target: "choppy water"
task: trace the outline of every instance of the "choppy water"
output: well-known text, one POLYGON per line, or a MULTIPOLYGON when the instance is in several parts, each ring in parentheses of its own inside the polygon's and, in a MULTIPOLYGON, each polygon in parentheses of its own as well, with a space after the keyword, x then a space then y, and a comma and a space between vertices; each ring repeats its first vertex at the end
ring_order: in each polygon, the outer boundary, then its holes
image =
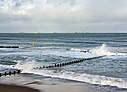
POLYGON ((93 85, 94 84, 110 86, 110 87, 114 86, 119 89, 127 89, 127 34, 112 34, 114 33, 108 34, 91 34, 85 33, 81 34, 77 33, 78 34, 63 34, 55 33, 49 34, 51 33, 39 34, 21 33, 13 34, 7 33, 9 34, 0 34, 0 45, 4 46, 13 45, 17 45, 21 47, 19 48, 0 48, 0 72, 4 72, 4 70, 12 68, 21 69, 23 70, 22 73, 30 73, 37 74, 45 76, 48 76, 73 80, 89 83, 93 85), (67 66, 54 68, 46 69, 40 69, 42 70, 36 69, 32 69, 35 67, 40 67, 46 65, 50 65, 52 64, 65 62, 79 59, 84 58, 90 58, 100 56, 102 56, 105 55, 107 56, 100 58, 86 61, 76 64, 69 65, 67 66), (33 40, 35 44, 35 46, 36 47, 32 48, 32 44, 33 40), (87 50, 91 51, 85 53, 80 51, 85 51, 83 50, 87 50))

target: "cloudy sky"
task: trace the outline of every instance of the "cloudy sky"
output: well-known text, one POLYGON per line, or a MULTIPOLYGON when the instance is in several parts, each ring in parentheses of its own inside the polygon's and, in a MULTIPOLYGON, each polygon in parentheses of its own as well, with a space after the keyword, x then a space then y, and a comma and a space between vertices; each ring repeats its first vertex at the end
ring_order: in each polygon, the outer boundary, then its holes
POLYGON ((116 32, 114 33, 122 32, 126 32, 127 34, 127 0, 0 0, 0 33, 11 32, 39 32, 43 33, 56 32, 91 32, 89 33, 95 32, 99 33, 110 32, 116 32))

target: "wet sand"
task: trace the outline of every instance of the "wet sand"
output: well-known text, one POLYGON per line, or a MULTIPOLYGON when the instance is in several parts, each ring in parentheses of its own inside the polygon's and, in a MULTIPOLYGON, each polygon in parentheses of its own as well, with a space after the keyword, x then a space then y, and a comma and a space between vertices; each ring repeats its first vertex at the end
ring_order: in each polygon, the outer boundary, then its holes
POLYGON ((66 84, 62 85, 45 85, 41 86, 43 85, 37 87, 37 85, 36 88, 38 89, 34 89, 35 87, 32 88, 31 86, 31 88, 29 87, 22 86, 12 85, 0 84, 0 92, 101 92, 103 91, 99 91, 92 89, 91 89, 87 87, 80 86, 78 85, 79 86, 73 85, 67 85, 69 84, 65 85, 66 84))
POLYGON ((14 85, 0 84, 0 92, 39 92, 39 90, 27 87, 14 85))
POLYGON ((84 83, 71 82, 70 84, 70 82, 66 83, 62 82, 63 83, 58 83, 51 80, 49 79, 51 78, 45 78, 40 76, 36 76, 31 74, 32 75, 26 74, 18 74, 20 75, 16 75, 6 76, 0 77, 0 92, 108 92, 102 89, 96 89, 91 87, 84 83), (19 86, 16 86, 17 85, 19 86))

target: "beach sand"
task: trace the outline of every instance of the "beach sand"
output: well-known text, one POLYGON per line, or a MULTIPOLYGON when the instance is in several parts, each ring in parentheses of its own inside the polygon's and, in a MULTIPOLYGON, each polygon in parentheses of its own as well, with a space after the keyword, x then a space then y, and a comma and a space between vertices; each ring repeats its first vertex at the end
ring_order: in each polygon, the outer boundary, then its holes
POLYGON ((0 84, 0 92, 39 92, 39 90, 27 87, 14 85, 0 84))
POLYGON ((35 87, 32 88, 31 86, 31 88, 29 87, 22 86, 12 85, 0 84, 0 92, 101 92, 103 91, 99 91, 92 89, 91 89, 87 87, 72 85, 45 85, 37 87, 35 88, 39 88, 38 89, 34 89, 35 87))
POLYGON ((71 82, 63 83, 65 82, 61 83, 58 83, 50 80, 50 78, 46 78, 38 76, 34 76, 31 74, 32 75, 26 74, 21 74, 17 75, 5 76, 0 77, 0 92, 108 92, 102 89, 99 89, 93 88, 84 83, 73 82, 69 83, 71 82))

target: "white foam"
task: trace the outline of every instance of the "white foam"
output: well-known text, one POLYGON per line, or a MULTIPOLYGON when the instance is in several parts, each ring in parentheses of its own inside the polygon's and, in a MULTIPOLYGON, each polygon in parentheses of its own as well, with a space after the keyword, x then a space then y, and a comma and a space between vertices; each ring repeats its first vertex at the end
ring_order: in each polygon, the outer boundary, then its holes
POLYGON ((74 48, 69 49, 72 51, 76 51, 80 52, 81 50, 82 49, 74 48))
POLYGON ((11 66, 7 65, 0 65, 0 73, 3 73, 11 71, 17 70, 17 69, 11 66))
MULTIPOLYGON (((108 49, 111 47, 109 47, 105 44, 100 45, 102 46, 96 47, 94 48, 89 51, 91 53, 86 52, 85 54, 97 56, 101 56, 105 55, 110 56, 123 56, 127 55, 126 53, 116 53, 118 52, 114 53, 116 52, 112 52, 108 49)), ((71 48, 70 51, 72 51, 76 53, 77 52, 83 53, 81 52, 83 51, 87 51, 87 49, 71 48)))
MULTIPOLYGON (((83 49, 73 48, 70 49, 71 54, 75 57, 79 58, 80 55, 80 58, 87 58, 99 56, 110 55, 116 55, 116 53, 113 53, 109 51, 106 45, 107 44, 102 44, 102 46, 94 48, 90 50, 89 49, 89 53, 87 49, 83 49), (85 53, 82 51, 86 51, 86 53, 85 53)), ((67 55, 67 54, 66 53, 66 55, 67 55)))
POLYGON ((4 70, 6 68, 10 68, 10 66, 6 65, 0 65, 0 70, 4 70))
POLYGON ((58 51, 51 53, 53 55, 66 57, 77 58, 87 58, 96 57, 96 55, 92 53, 85 53, 72 51, 60 52, 59 51, 57 52, 58 51))
POLYGON ((102 76, 97 75, 83 74, 71 73, 73 72, 69 73, 71 72, 64 72, 66 73, 62 75, 61 74, 62 78, 66 78, 68 79, 80 81, 85 82, 92 84, 108 85, 111 86, 116 86, 120 88, 127 88, 127 82, 126 82, 123 80, 118 78, 114 78, 102 76), (66 76, 67 74, 67 77, 66 76))
POLYGON ((124 80, 120 78, 115 78, 103 76, 96 75, 84 74, 80 74, 72 72, 68 72, 64 71, 64 73, 62 70, 62 72, 55 74, 50 73, 52 72, 48 73, 48 74, 53 77, 56 77, 68 79, 79 81, 88 83, 93 84, 105 85, 114 86, 121 88, 127 88, 127 81, 124 80))
MULTIPOLYGON (((20 69, 24 70, 21 72, 26 73, 31 73, 47 76, 62 78, 73 80, 84 82, 90 83, 92 84, 107 85, 112 86, 116 86, 120 88, 126 88, 127 90, 127 81, 122 79, 123 78, 115 78, 103 76, 96 75, 84 74, 86 73, 82 74, 71 72, 64 71, 58 72, 53 72, 57 70, 47 70, 43 69, 41 70, 37 70, 33 69, 34 67, 41 66, 41 64, 36 62, 34 59, 32 59, 28 58, 27 60, 23 61, 15 61, 18 62, 15 66, 14 68, 20 69)), ((107 46, 106 45, 106 44, 101 45, 103 46, 97 47, 91 50, 91 53, 86 53, 80 52, 80 49, 76 50, 74 49, 69 50, 71 51, 57 51, 59 50, 55 51, 56 50, 51 51, 47 51, 44 53, 43 54, 41 50, 37 51, 26 52, 20 53, 23 55, 29 55, 27 54, 34 55, 53 55, 66 57, 81 58, 89 58, 97 56, 101 56, 106 55, 110 56, 115 55, 123 55, 125 54, 117 53, 118 54, 110 52, 107 46)))
POLYGON ((109 51, 111 50, 109 50, 107 45, 106 44, 102 44, 102 46, 93 48, 94 49, 89 50, 89 52, 87 52, 88 50, 87 49, 73 48, 68 51, 66 50, 53 50, 49 49, 51 50, 47 49, 36 49, 38 48, 32 49, 27 49, 20 52, 15 51, 17 52, 2 53, 0 55, 16 55, 14 54, 19 55, 23 55, 21 56, 26 55, 24 56, 29 55, 35 55, 33 56, 40 55, 53 55, 65 57, 78 58, 91 58, 93 57, 106 55, 109 56, 114 55, 114 56, 118 55, 116 56, 121 55, 127 55, 124 53, 113 53, 109 51), (87 51, 85 52, 87 53, 82 52, 85 51, 87 51))
POLYGON ((94 53, 99 56, 108 55, 114 55, 116 53, 111 53, 108 49, 106 44, 102 44, 102 46, 94 48, 93 50, 92 48, 92 53, 94 53))
POLYGON ((25 62, 18 60, 20 61, 15 61, 18 62, 15 66, 12 66, 15 68, 20 69, 24 70, 21 72, 30 73, 33 68, 34 67, 35 67, 39 66, 39 62, 38 64, 34 59, 30 60, 30 58, 29 58, 24 61, 25 62))
POLYGON ((127 81, 124 80, 120 78, 114 78, 103 76, 96 75, 84 74, 78 74, 77 72, 77 74, 73 72, 68 72, 64 71, 56 73, 57 72, 46 70, 35 70, 31 69, 33 70, 28 70, 29 68, 28 69, 23 71, 24 72, 29 73, 27 72, 41 75, 54 77, 68 79, 78 81, 84 82, 92 84, 106 85, 119 87, 120 88, 127 88, 127 81))
POLYGON ((104 85, 115 86, 121 88, 126 88, 127 90, 127 80, 126 80, 119 78, 115 78, 103 76, 96 75, 84 74, 86 73, 82 74, 76 73, 75 72, 61 71, 61 72, 54 70, 44 70, 46 69, 38 70, 32 68, 35 67, 35 63, 29 62, 30 63, 25 63, 21 65, 20 62, 16 67, 19 69, 23 69, 23 71, 21 72, 26 73, 30 73, 37 74, 45 76, 49 76, 54 77, 68 79, 78 81, 84 82, 92 84, 104 85))

